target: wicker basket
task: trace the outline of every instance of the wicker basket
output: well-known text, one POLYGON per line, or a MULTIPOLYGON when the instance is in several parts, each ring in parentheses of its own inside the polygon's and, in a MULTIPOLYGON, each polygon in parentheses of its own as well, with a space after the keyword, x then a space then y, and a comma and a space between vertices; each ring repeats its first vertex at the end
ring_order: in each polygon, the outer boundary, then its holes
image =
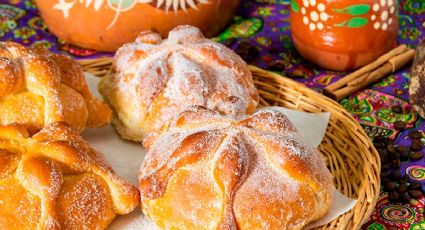
MULTIPOLYGON (((319 147, 320 152, 326 157, 328 167, 334 177, 334 184, 337 189, 349 197, 358 199, 358 201, 353 209, 327 225, 317 229, 359 229, 366 222, 374 208, 380 191, 380 159, 378 154, 367 135, 362 128, 352 117, 349 113, 342 108, 339 104, 304 86, 294 81, 277 74, 260 69, 256 67, 250 66, 257 87, 261 97, 260 102, 262 106, 270 105, 274 105, 307 112, 330 112, 331 114, 329 125, 324 139, 319 147)), ((84 60, 80 61, 86 71, 98 76, 103 76, 110 72, 111 59, 106 58, 95 60, 84 60)))

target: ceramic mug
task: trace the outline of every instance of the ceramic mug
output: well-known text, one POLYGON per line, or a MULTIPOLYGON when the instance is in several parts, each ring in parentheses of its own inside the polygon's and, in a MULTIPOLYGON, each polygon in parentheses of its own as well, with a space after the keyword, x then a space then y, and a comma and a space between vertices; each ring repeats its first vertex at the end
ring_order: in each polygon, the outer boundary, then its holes
POLYGON ((36 0, 41 16, 49 29, 52 33, 66 41, 82 47, 108 51, 114 51, 124 44, 133 41, 141 31, 152 30, 159 32, 163 37, 167 36, 169 31, 178 25, 187 24, 193 25, 201 29, 206 36, 213 36, 226 26, 233 16, 239 4, 239 0, 120 0, 36 0))
POLYGON ((306 59, 322 67, 333 70, 342 71, 351 70, 367 64, 371 62, 384 53, 390 50, 395 44, 398 28, 398 0, 291 0, 291 11, 290 22, 293 41, 298 52, 306 59))

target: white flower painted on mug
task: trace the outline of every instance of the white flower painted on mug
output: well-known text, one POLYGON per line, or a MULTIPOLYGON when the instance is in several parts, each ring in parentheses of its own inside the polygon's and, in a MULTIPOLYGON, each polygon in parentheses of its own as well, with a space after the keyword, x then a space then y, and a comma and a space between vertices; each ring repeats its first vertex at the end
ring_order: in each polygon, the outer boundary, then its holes
POLYGON ((380 0, 380 4, 376 3, 373 6, 373 15, 371 15, 371 20, 376 22, 372 25, 375 30, 382 30, 384 31, 388 29, 389 25, 391 25, 392 24, 394 19, 393 18, 395 15, 395 5, 396 1, 392 0, 380 0), (377 11, 382 10, 379 12, 377 11))
POLYGON ((341 27, 356 28, 365 26, 371 24, 375 30, 382 30, 384 31, 390 29, 390 25, 396 20, 397 13, 396 10, 397 0, 378 0, 371 4, 358 4, 350 5, 339 8, 334 8, 328 9, 325 3, 327 2, 323 0, 302 0, 300 7, 295 0, 291 0, 291 4, 293 12, 301 12, 303 17, 302 20, 303 24, 308 27, 310 31, 321 30, 332 27, 341 27), (347 20, 330 25, 329 24, 328 19, 332 17, 332 14, 343 14, 352 16, 347 20), (370 13, 372 15, 366 15, 370 13), (332 12, 330 15, 329 12, 332 12))
POLYGON ((302 14, 306 16, 303 17, 303 23, 309 27, 309 29, 313 31, 317 29, 319 30, 323 30, 325 26, 324 27, 324 22, 327 21, 327 20, 329 16, 326 12, 326 7, 323 3, 319 3, 317 4, 316 0, 304 0, 301 9, 302 14), (306 12, 308 7, 312 8, 312 9, 308 15, 306 12))
POLYGON ((75 2, 67 2, 64 0, 59 0, 59 2, 53 6, 53 9, 61 10, 63 13, 65 18, 68 18, 69 16, 69 10, 74 6, 75 2))

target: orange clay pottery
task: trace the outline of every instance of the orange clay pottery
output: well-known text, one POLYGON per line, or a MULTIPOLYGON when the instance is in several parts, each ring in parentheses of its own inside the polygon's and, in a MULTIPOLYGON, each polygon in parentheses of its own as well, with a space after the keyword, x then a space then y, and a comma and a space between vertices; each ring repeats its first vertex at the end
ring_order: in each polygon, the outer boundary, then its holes
POLYGON ((291 0, 291 13, 290 20, 292 36, 296 48, 301 55, 306 59, 322 67, 333 70, 342 71, 355 69, 371 62, 393 47, 397 35, 398 25, 398 0, 291 0))
POLYGON ((159 32, 164 38, 169 34, 167 32, 178 25, 187 24, 193 25, 201 29, 206 36, 212 36, 225 27, 234 14, 240 1, 238 0, 36 0, 41 16, 52 33, 68 42, 85 48, 89 48, 107 51, 114 51, 124 44, 133 41, 141 31, 152 30, 159 32))

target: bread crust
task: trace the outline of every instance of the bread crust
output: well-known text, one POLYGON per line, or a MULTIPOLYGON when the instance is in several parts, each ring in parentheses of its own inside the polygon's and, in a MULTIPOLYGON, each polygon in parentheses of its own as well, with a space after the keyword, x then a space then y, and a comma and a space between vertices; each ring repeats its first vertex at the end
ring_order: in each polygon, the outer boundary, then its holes
POLYGON ((140 197, 137 188, 115 175, 113 171, 100 154, 93 149, 68 125, 64 123, 52 123, 32 137, 22 125, 6 126, 0 126, 0 229, 87 229, 105 229, 118 214, 127 214, 137 207, 140 197))
POLYGON ((333 198, 332 177, 323 158, 316 149, 304 144, 291 122, 281 113, 269 110, 259 111, 252 115, 236 116, 224 116, 218 112, 209 110, 203 107, 192 107, 176 117, 166 131, 153 133, 144 142, 147 153, 146 158, 141 167, 139 182, 143 212, 162 229, 300 229, 325 215, 331 207, 333 198))
POLYGON ((30 133, 35 133, 51 123, 58 122, 65 122, 71 125, 75 129, 80 132, 87 127, 93 128, 102 126, 108 124, 111 119, 111 111, 107 105, 96 98, 91 94, 85 80, 82 67, 74 60, 64 55, 51 53, 46 50, 37 48, 28 48, 16 43, 10 42, 0 42, 0 112, 0 125, 20 124, 25 126, 30 133))
POLYGON ((141 142, 147 134, 168 125, 170 120, 190 105, 200 105, 230 113, 251 113, 255 111, 259 98, 258 93, 253 82, 252 76, 245 62, 234 52, 222 45, 205 38, 199 29, 191 26, 179 26, 170 32, 168 39, 163 40, 159 34, 152 32, 142 32, 134 43, 126 44, 117 51, 113 64, 113 73, 102 80, 98 88, 105 99, 115 111, 116 118, 113 123, 122 138, 141 142))

